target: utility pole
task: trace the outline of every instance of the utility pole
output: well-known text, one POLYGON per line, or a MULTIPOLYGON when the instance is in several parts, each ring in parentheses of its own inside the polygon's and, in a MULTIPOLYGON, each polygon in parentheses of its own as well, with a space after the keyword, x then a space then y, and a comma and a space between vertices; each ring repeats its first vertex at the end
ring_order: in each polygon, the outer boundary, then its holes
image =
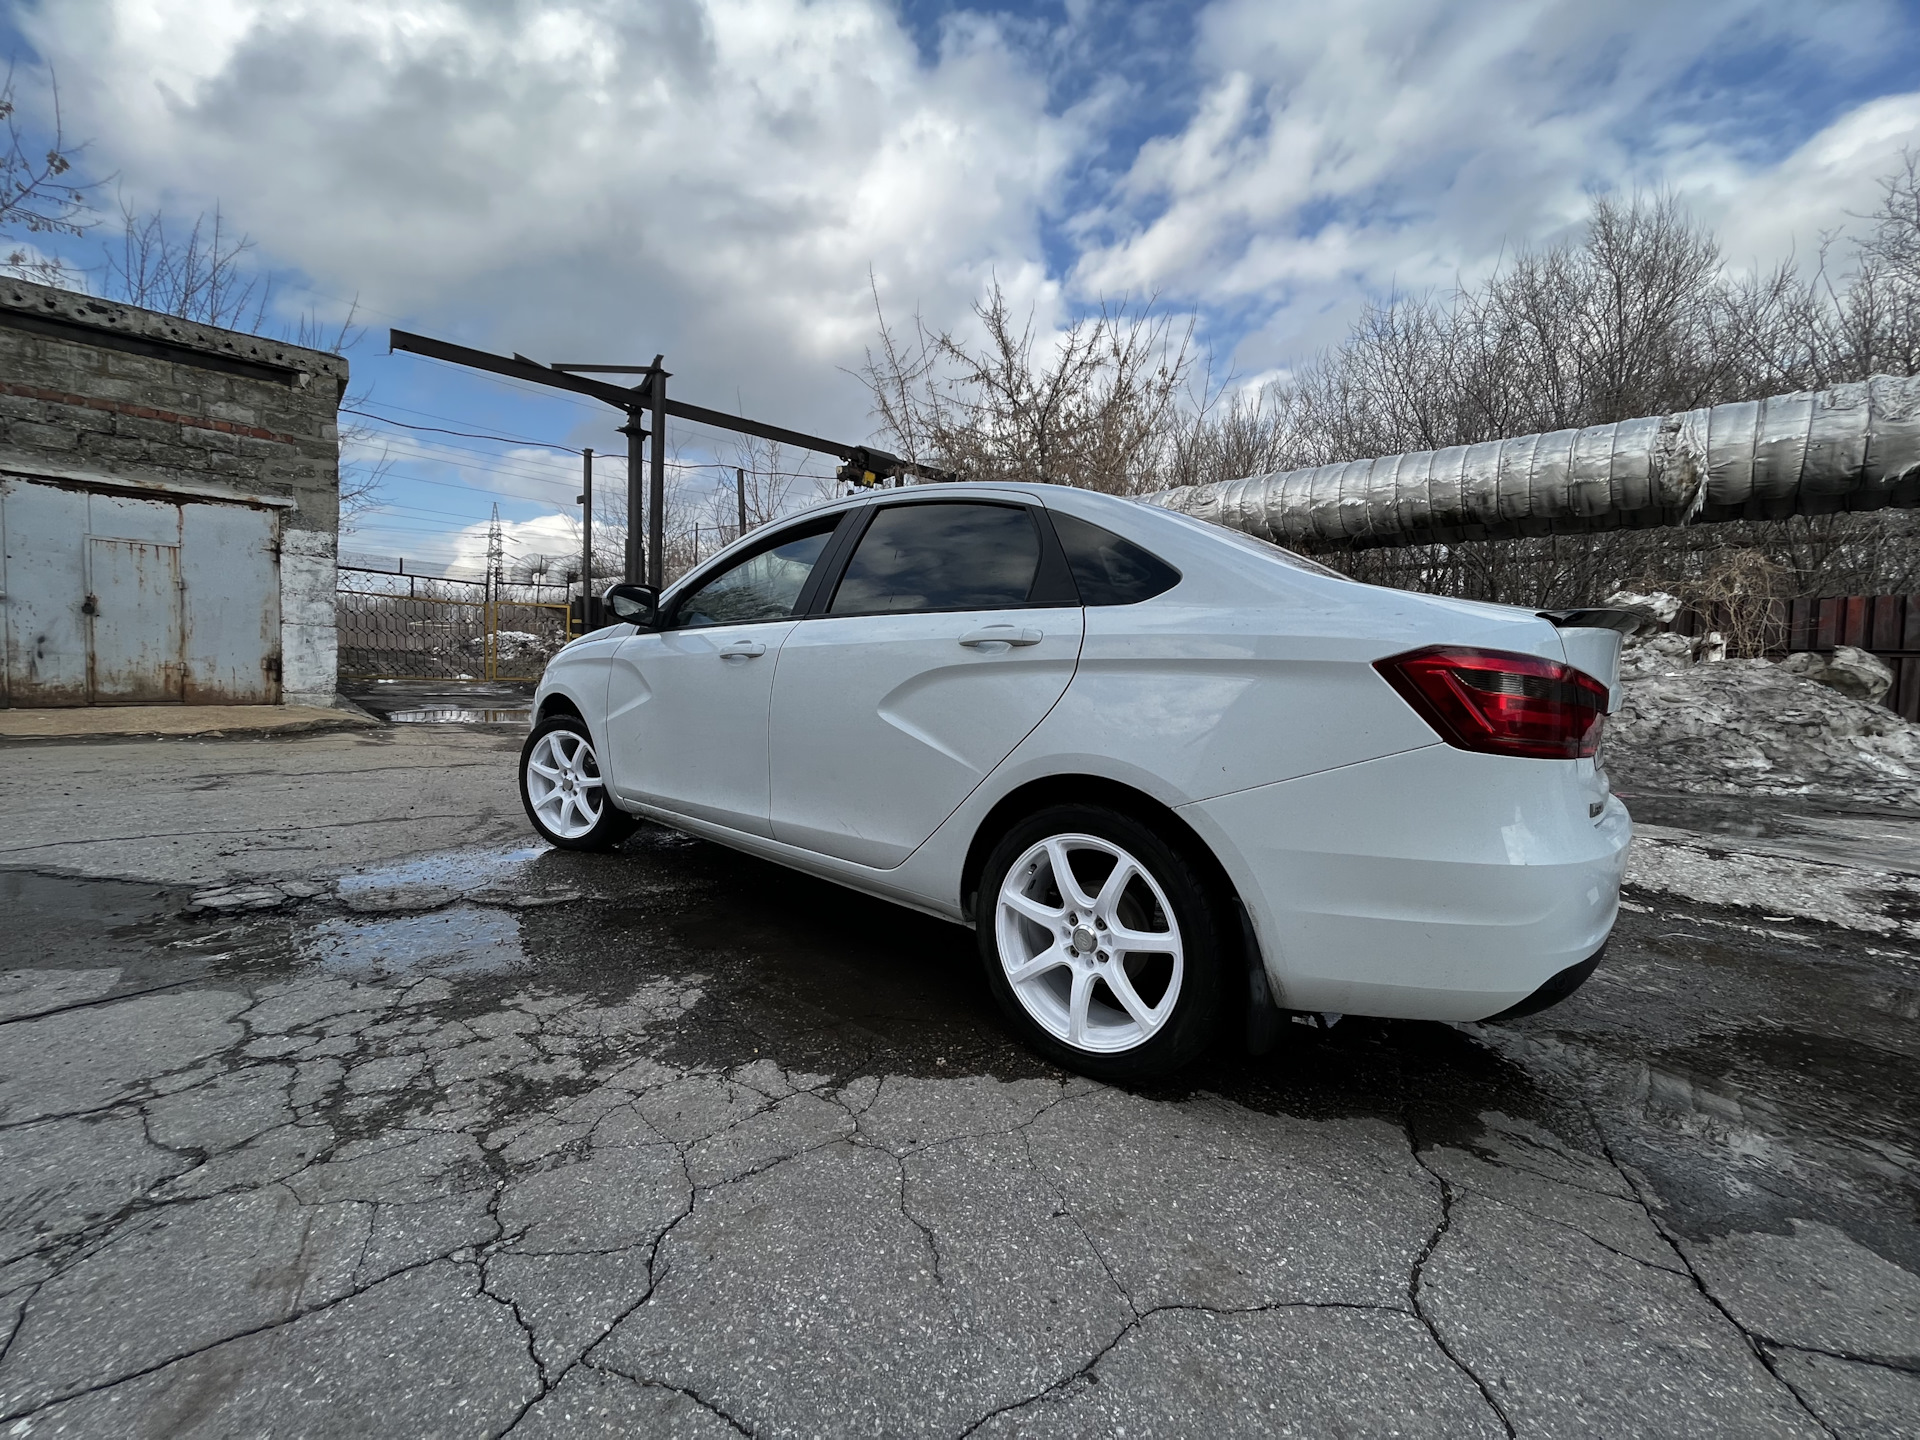
POLYGON ((582 589, 581 630, 583 634, 592 627, 592 489, 594 452, 591 447, 583 449, 583 468, 582 491, 577 502, 582 506, 582 560, 581 573, 582 589))
POLYGON ((744 467, 736 467, 736 475, 738 510, 738 533, 736 538, 743 537, 747 532, 747 509, 744 467))

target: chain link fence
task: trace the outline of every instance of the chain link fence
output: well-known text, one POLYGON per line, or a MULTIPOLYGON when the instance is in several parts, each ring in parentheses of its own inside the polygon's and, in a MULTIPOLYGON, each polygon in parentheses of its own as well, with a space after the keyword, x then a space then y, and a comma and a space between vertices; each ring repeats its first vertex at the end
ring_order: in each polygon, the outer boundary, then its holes
POLYGON ((460 681, 537 680, 550 657, 572 636, 569 594, 564 585, 504 584, 341 566, 336 597, 340 676, 350 680, 423 679, 460 681))

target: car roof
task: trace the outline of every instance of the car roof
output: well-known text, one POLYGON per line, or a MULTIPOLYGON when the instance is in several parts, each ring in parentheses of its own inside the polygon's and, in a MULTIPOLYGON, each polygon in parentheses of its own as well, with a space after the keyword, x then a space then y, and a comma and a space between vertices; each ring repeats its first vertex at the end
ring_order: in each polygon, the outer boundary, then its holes
POLYGON ((992 498, 1021 500, 1049 505, 1062 496, 1084 497, 1097 505, 1118 506, 1134 512, 1148 507, 1138 500, 1064 485, 1026 481, 962 481, 875 488, 827 500, 780 518, 779 523, 861 506, 903 500, 959 500, 992 498))

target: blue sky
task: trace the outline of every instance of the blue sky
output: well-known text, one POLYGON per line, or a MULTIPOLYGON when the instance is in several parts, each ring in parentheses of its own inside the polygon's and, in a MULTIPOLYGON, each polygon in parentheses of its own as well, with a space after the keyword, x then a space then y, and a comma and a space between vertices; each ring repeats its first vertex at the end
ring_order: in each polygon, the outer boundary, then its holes
MULTIPOLYGON (((1047 324, 1122 294, 1192 316, 1217 365, 1257 381, 1335 342, 1366 297, 1484 274, 1506 249, 1565 235, 1595 190, 1671 187, 1717 230, 1735 263, 1811 254, 1821 234, 1874 204, 1874 181, 1920 133, 1920 15, 1894 3, 1399 0, 954 6, 906 0, 14 0, 0 24, 30 103, 47 64, 58 74, 68 126, 133 203, 187 217, 216 203, 254 238, 285 316, 357 300, 366 335, 349 354, 371 410, 398 421, 620 451, 613 413, 383 352, 388 324, 549 359, 646 360, 663 351, 685 398, 858 440, 872 427, 855 369, 874 331, 869 273, 891 318, 964 326, 971 302, 994 277, 1047 324)), ((386 509, 345 540, 345 549, 441 562, 477 558, 488 509, 498 501, 519 552, 563 549, 578 462, 569 455, 373 423, 393 461, 386 509)), ((671 439, 686 466, 734 459, 728 438, 684 426, 671 439)))

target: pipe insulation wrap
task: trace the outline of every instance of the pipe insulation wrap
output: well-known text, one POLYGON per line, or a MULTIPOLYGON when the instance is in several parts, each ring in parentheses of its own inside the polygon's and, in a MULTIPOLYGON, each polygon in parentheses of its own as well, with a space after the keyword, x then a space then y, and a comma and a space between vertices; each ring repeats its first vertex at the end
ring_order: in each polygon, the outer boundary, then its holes
POLYGON ((1285 545, 1308 549, 1355 548, 1810 514, 1920 506, 1920 377, 1875 376, 1864 382, 1603 425, 1182 487, 1138 498, 1285 545))

